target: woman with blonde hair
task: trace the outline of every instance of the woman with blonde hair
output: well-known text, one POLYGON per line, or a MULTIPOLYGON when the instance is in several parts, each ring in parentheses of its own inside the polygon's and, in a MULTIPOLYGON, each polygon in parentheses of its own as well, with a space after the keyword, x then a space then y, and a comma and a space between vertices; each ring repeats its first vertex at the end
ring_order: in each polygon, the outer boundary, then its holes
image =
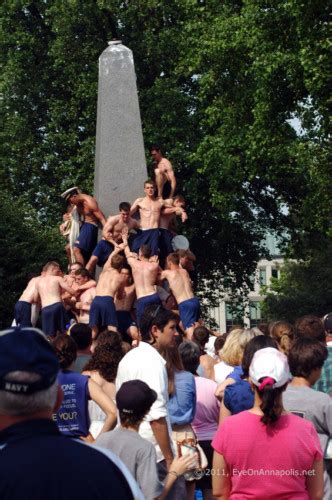
POLYGON ((289 323, 285 321, 278 321, 273 323, 272 323, 269 329, 270 336, 277 342, 280 349, 287 357, 294 341, 294 337, 295 331, 294 327, 289 323))

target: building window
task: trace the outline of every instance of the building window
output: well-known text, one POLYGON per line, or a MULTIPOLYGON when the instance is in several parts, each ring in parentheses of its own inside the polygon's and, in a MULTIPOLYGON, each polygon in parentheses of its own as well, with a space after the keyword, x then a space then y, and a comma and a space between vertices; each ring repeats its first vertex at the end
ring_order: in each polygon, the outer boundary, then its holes
POLYGON ((261 302, 259 301, 252 301, 249 306, 250 318, 250 327, 255 327, 257 326, 263 321, 261 313, 261 302))
POLYGON ((266 277, 266 268, 259 268, 259 282, 260 286, 265 286, 267 284, 266 277))
POLYGON ((226 331, 229 331, 230 328, 235 325, 239 325, 243 326, 243 308, 239 305, 235 306, 231 304, 227 303, 226 304, 226 331))
POLYGON ((271 272, 272 278, 274 278, 278 279, 279 277, 279 269, 274 267, 275 268, 272 268, 271 272))

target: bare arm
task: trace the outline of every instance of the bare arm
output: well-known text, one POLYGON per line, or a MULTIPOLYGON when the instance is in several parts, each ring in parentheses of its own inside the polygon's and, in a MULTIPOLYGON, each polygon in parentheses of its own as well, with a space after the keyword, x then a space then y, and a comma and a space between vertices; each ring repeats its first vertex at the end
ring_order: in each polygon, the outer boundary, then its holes
POLYGON ((78 285, 77 291, 80 293, 89 289, 95 286, 96 286, 96 281, 92 279, 89 280, 89 281, 79 286, 78 285))
POLYGON ((309 495, 309 500, 320 500, 323 498, 324 492, 323 466, 323 459, 319 460, 315 460, 310 471, 310 475, 306 475, 306 487, 308 491, 309 495))
POLYGON ((102 235, 105 239, 111 243, 116 247, 117 245, 118 244, 114 241, 112 233, 114 227, 117 221, 117 218, 115 217, 109 217, 106 223, 103 228, 102 235))
POLYGON ((170 180, 171 186, 171 191, 170 196, 173 197, 176 189, 176 180, 174 172, 172 167, 168 170, 167 171, 167 175, 169 182, 170 180))
POLYGON ((215 391, 215 397, 221 401, 222 400, 224 395, 224 391, 227 386, 227 385, 234 384, 235 382, 235 380, 229 377, 230 378, 228 378, 218 385, 215 391))
POLYGON ((167 474, 165 479, 164 488, 160 496, 157 496, 158 500, 162 500, 167 497, 170 490, 178 477, 182 475, 187 471, 195 467, 195 459, 192 455, 188 454, 181 457, 175 458, 170 465, 169 473, 167 474))
POLYGON ((90 378, 88 382, 88 386, 91 399, 97 403, 100 407, 106 414, 106 419, 102 428, 101 433, 106 432, 114 428, 116 424, 117 418, 116 411, 116 407, 112 400, 109 398, 99 385, 90 378))
POLYGON ((219 452, 214 451, 213 460, 213 468, 214 474, 212 477, 212 491, 213 497, 223 500, 227 500, 229 497, 231 489, 231 480, 229 474, 229 470, 226 462, 223 456, 218 453, 219 452))
POLYGON ((70 294, 70 296, 75 296, 76 292, 77 291, 67 285, 65 280, 63 279, 65 278, 59 278, 59 281, 58 281, 61 288, 70 294))
POLYGON ((162 417, 157 420, 151 421, 150 424, 153 432, 158 443, 162 453, 166 461, 167 469, 170 470, 170 466, 172 462, 173 458, 173 454, 169 437, 167 423, 165 417, 162 417))
POLYGON ((142 198, 139 198, 135 200, 131 207, 130 213, 130 217, 131 216, 138 210, 140 202, 141 202, 142 198))
POLYGON ((219 426, 227 417, 231 416, 231 412, 228 410, 224 404, 224 403, 222 400, 220 407, 219 422, 219 426))

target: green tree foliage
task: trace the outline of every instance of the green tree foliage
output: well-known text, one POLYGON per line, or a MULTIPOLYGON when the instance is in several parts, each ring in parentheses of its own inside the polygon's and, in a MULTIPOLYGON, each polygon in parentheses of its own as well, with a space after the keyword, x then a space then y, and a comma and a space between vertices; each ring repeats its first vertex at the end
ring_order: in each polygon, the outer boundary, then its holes
POLYGON ((331 241, 322 241, 321 247, 315 251, 309 259, 298 263, 294 262, 288 261, 281 271, 281 275, 279 279, 273 279, 271 289, 268 293, 263 305, 264 309, 264 317, 270 320, 274 320, 282 318, 293 321, 297 318, 307 314, 314 314, 320 316, 332 311, 332 245, 331 241))
POLYGON ((57 194, 74 181, 88 191, 92 190, 97 92, 97 58, 112 37, 120 38, 134 52, 145 143, 159 142, 174 165, 180 189, 188 200, 190 219, 185 230, 198 257, 198 272, 205 293, 215 293, 221 284, 238 289, 246 284, 262 251, 262 236, 267 229, 281 234, 287 229, 292 236, 293 251, 303 250, 305 242, 314 235, 329 234, 331 215, 327 183, 330 173, 328 165, 328 49, 327 34, 328 4, 322 0, 269 0, 224 1, 214 0, 139 0, 40 0, 26 1, 3 0, 0 9, 2 20, 2 64, 1 91, 3 98, 1 116, 3 124, 1 154, 4 161, 0 178, 15 197, 21 196, 36 209, 46 223, 52 226, 63 208, 57 194), (302 128, 301 135, 297 134, 290 122, 295 117, 302 128))
POLYGON ((50 260, 56 260, 63 265, 63 241, 59 234, 58 228, 49 228, 39 221, 37 211, 26 203, 19 200, 15 200, 7 193, 1 190, 0 220, 0 329, 9 326, 13 319, 13 307, 31 277, 39 275, 44 264, 50 260))

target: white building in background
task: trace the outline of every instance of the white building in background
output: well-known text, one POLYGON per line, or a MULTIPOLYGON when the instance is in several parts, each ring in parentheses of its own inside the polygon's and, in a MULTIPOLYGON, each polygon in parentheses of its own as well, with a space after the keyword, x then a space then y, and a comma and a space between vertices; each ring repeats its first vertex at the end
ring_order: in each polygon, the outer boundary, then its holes
POLYGON ((264 299, 262 287, 270 286, 271 278, 279 278, 280 270, 284 262, 277 245, 276 238, 269 234, 266 238, 266 246, 271 256, 271 260, 263 259, 259 261, 255 272, 252 278, 253 288, 248 294, 245 308, 237 311, 231 305, 230 298, 229 301, 226 294, 224 300, 221 300, 218 306, 209 310, 210 315, 217 324, 221 333, 228 331, 234 325, 243 324, 247 327, 253 327, 260 323, 265 321, 261 313, 261 303, 264 299))

